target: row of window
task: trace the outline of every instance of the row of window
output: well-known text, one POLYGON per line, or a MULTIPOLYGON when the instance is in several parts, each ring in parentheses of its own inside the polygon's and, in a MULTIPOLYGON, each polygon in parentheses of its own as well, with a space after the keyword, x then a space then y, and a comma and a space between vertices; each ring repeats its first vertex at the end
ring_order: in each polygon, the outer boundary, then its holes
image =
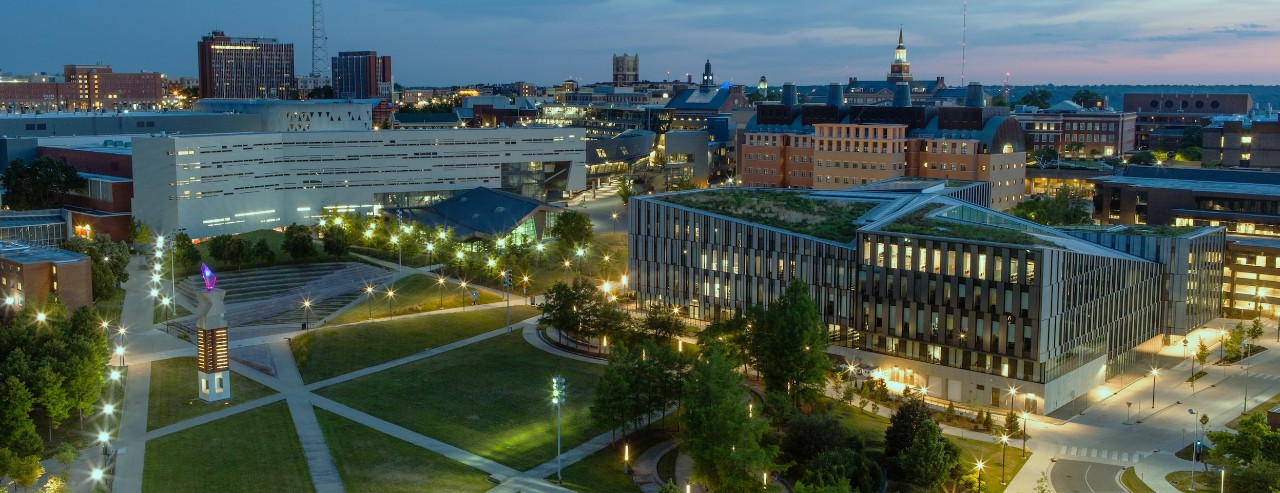
POLYGON ((894 170, 905 169, 905 163, 852 163, 845 161, 841 162, 835 161, 831 161, 817 160, 816 167, 826 167, 850 169, 861 169, 865 170, 869 169, 874 170, 878 169, 883 170, 889 169, 894 170))

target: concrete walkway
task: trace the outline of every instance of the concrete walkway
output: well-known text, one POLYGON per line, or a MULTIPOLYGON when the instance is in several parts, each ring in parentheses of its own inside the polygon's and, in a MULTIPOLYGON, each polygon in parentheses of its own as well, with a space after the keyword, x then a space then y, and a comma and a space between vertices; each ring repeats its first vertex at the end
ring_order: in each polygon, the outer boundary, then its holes
POLYGON ((635 460, 632 470, 633 481, 639 486, 644 493, 657 493, 662 486, 669 480, 674 481, 674 478, 662 478, 657 469, 658 463, 665 455, 678 447, 680 442, 676 439, 668 439, 642 452, 635 460))
POLYGON ((286 398, 294 426, 300 441, 313 484, 319 493, 344 492, 341 478, 334 463, 324 436, 314 412, 310 393, 302 389, 302 380, 286 341, 277 341, 268 345, 277 369, 277 377, 287 388, 286 398))

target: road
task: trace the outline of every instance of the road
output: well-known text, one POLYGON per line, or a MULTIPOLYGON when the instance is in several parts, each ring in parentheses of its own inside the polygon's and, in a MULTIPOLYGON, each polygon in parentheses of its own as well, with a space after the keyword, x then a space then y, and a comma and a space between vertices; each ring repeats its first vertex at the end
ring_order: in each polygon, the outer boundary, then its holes
POLYGON ((1059 460, 1054 464, 1051 483, 1055 493, 1125 493, 1126 491, 1119 483, 1119 475, 1125 468, 1120 466, 1072 460, 1059 460))

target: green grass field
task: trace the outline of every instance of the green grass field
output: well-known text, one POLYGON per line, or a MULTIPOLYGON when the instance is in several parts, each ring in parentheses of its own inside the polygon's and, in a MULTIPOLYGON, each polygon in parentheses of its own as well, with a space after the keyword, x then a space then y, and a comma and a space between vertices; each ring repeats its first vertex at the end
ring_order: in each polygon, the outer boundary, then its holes
POLYGON ((486 473, 351 421, 328 411, 316 409, 316 415, 346 490, 353 493, 368 492, 404 493, 429 491, 444 492, 480 492, 491 489, 494 485, 486 481, 486 473))
POLYGON ((1128 467, 1122 472, 1121 481, 1124 487, 1128 489, 1130 493, 1154 493, 1156 492, 1144 482, 1138 476, 1132 467, 1128 467))
POLYGON ((235 372, 231 372, 231 399, 208 404, 197 397, 197 378, 196 361, 194 357, 180 357, 164 360, 154 361, 151 365, 148 412, 148 430, 152 430, 263 397, 275 393, 275 391, 235 372))
MULTIPOLYGON (((372 301, 362 296, 360 302, 327 322, 328 326, 367 321, 371 316, 376 319, 387 318, 389 310, 396 315, 434 311, 440 309, 442 301, 444 308, 453 308, 465 305, 471 306, 470 286, 465 291, 456 283, 446 282, 442 293, 436 277, 419 274, 414 274, 396 281, 392 287, 395 294, 389 304, 385 289, 374 292, 372 301)), ((483 304, 500 301, 501 297, 485 291, 478 291, 476 303, 483 304)))
POLYGON ((285 402, 278 402, 196 427, 147 441, 142 490, 146 493, 164 493, 180 491, 269 491, 275 493, 314 492, 299 440, 285 402))
MULTIPOLYGON (((503 327, 507 321, 505 308, 487 308, 460 312, 402 318, 315 330, 293 339, 290 346, 304 382, 312 382, 322 380, 395 359, 503 327)), ((512 306, 511 319, 513 324, 541 313, 538 309, 526 306, 512 306)))
POLYGON ((549 402, 551 378, 558 374, 567 380, 567 400, 562 412, 564 449, 569 449, 606 430, 595 424, 589 417, 588 408, 604 366, 565 358, 545 352, 529 344, 518 334, 501 336, 453 351, 320 390, 320 394, 410 429, 520 470, 526 470, 555 457, 555 409, 549 402))
MULTIPOLYGON (((562 476, 565 488, 580 493, 607 493, 640 492, 640 488, 635 483, 630 474, 625 473, 623 469, 624 442, 620 440, 615 447, 607 447, 563 469, 562 476)), ((634 434, 625 443, 630 444, 631 460, 651 447, 674 436, 674 433, 645 429, 634 434)), ((554 483, 556 475, 552 474, 545 479, 554 483)))

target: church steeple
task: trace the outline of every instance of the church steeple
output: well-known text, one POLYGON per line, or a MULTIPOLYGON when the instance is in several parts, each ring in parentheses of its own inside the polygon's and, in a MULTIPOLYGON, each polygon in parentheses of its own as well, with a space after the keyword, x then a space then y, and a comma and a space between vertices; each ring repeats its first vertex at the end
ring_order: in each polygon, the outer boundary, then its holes
POLYGON ((700 92, 709 92, 715 88, 715 81, 710 62, 708 58, 704 67, 704 71, 700 87, 700 92))
POLYGON ((898 45, 894 51, 894 58, 886 81, 894 83, 899 82, 910 82, 914 79, 910 71, 910 64, 907 59, 907 54, 903 38, 903 31, 900 26, 898 45))

